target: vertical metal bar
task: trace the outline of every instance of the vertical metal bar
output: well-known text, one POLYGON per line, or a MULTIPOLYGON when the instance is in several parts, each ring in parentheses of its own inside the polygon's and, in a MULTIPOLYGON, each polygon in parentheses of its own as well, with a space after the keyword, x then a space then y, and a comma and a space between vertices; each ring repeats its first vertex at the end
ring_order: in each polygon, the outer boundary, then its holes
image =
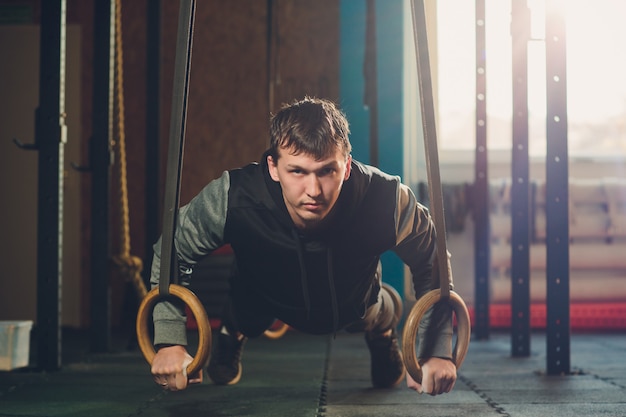
POLYGON ((95 352, 105 352, 109 350, 111 341, 109 264, 110 250, 109 225, 109 203, 110 169, 112 161, 111 137, 112 133, 113 80, 114 50, 114 12, 115 2, 111 0, 96 0, 94 4, 94 45, 93 68, 93 130, 90 143, 90 164, 92 175, 91 240, 91 306, 90 349, 95 352))
POLYGON ((145 204, 146 208, 144 220, 145 234, 145 255, 143 272, 144 276, 144 281, 148 282, 153 254, 152 246, 159 236, 159 210, 161 198, 159 199, 160 159, 160 43, 161 29, 160 25, 161 11, 161 0, 148 0, 147 5, 147 48, 146 101, 146 136, 145 175, 146 181, 145 204))
POLYGON ((564 16, 552 7, 556 2, 550 0, 546 1, 546 47, 547 137, 546 172, 546 222, 547 278, 547 369, 548 375, 570 374, 570 324, 569 301, 569 246, 568 177, 568 136, 566 74, 566 34, 564 16))
POLYGON ((474 197, 475 249, 475 334, 478 339, 489 339, 489 303, 490 245, 489 198, 487 135, 486 89, 486 53, 485 30, 485 0, 476 0, 475 8, 476 40, 476 136, 475 163, 475 175, 473 191, 474 197))
POLYGON ((66 141, 65 108, 65 86, 66 0, 41 2, 40 54, 40 90, 35 133, 37 146, 39 150, 38 179, 38 218, 37 271, 37 315, 38 367, 47 371, 58 370, 61 366, 61 312, 63 200, 64 145, 66 141))
POLYGON ((511 29, 512 43, 512 86, 513 108, 512 141, 511 211, 512 230, 511 243, 511 349, 513 357, 530 356, 530 249, 529 185, 528 120, 528 92, 527 53, 530 34, 530 13, 525 0, 512 0, 512 25, 511 29))

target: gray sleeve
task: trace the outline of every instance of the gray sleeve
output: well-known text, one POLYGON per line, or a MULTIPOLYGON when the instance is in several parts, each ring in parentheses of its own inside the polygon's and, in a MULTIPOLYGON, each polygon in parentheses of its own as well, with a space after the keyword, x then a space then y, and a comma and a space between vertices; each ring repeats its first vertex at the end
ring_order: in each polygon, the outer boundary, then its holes
MULTIPOLYGON (((440 287, 438 275, 432 266, 437 266, 436 259, 436 234, 430 214, 427 208, 418 202, 410 188, 401 183, 398 188, 396 218, 396 246, 394 250, 403 261, 410 268, 416 298, 418 299, 431 290, 440 287)), ((438 357, 452 359, 452 308, 446 303, 436 305, 424 314, 418 334, 418 341, 417 358, 438 357)), ((449 258, 448 263, 450 283, 452 289, 452 277, 449 258)))
MULTIPOLYGON (((224 230, 228 205, 228 192, 230 184, 230 176, 226 170, 220 178, 212 181, 186 205, 179 209, 177 226, 174 240, 179 268, 179 284, 188 287, 194 264, 224 244, 224 230)), ((179 300, 171 300, 158 302, 155 306, 153 313, 154 329, 154 344, 187 344, 185 323, 186 319, 183 303, 179 300)), ((154 251, 150 282, 152 288, 158 287, 160 275, 161 238, 153 246, 154 251)))

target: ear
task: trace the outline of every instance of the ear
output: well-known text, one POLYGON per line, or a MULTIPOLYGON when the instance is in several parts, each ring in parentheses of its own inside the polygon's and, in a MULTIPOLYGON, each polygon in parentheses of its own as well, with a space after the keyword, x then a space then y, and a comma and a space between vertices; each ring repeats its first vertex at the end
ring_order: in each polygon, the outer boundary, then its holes
POLYGON ((351 155, 348 155, 346 162, 346 169, 344 177, 344 181, 346 181, 349 179, 351 171, 351 165, 352 159, 351 155))
POLYGON ((279 180, 277 164, 274 160, 274 159, 271 155, 267 155, 267 162, 269 170, 269 173, 271 177, 275 182, 279 182, 279 180))

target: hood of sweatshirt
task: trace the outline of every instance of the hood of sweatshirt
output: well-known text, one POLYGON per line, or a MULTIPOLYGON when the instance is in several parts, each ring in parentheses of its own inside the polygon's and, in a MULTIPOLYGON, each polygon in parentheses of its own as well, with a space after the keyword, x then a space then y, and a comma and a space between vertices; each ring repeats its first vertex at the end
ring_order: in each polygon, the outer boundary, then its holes
MULTIPOLYGON (((291 233, 294 239, 300 267, 300 279, 306 314, 309 319, 311 311, 311 300, 309 276, 305 260, 306 249, 314 246, 323 247, 326 253, 325 257, 330 301, 332 313, 332 328, 333 332, 337 331, 339 326, 339 309, 334 275, 332 242, 345 231, 350 219, 360 204, 371 179, 371 175, 352 175, 343 184, 338 200, 327 216, 318 227, 313 230, 302 230, 295 227, 284 201, 281 185, 270 177, 267 161, 268 151, 263 156, 260 163, 266 185, 272 200, 271 204, 279 211, 281 222, 291 229, 291 233)), ((362 165, 357 162, 352 162, 351 169, 364 174, 366 173, 362 165)))

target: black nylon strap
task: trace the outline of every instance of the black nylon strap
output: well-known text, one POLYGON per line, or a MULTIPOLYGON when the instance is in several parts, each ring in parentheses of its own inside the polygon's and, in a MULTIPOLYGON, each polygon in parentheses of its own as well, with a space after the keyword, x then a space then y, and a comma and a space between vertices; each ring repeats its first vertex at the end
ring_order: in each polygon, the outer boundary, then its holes
POLYGON ((185 135, 185 126, 187 110, 193 34, 193 27, 195 12, 195 0, 181 0, 180 4, 174 75, 172 106, 170 124, 168 153, 164 202, 159 291, 160 296, 169 295, 170 276, 176 281, 179 275, 173 268, 176 264, 176 258, 175 249, 173 244, 180 197, 180 184, 185 135))
POLYGON ((430 206, 431 213, 437 234, 437 252, 441 298, 449 298, 450 288, 447 252, 445 221, 443 203, 443 197, 440 173, 436 131, 436 123, 429 53, 424 0, 412 0, 411 4, 417 63, 421 111, 429 188, 430 206))

